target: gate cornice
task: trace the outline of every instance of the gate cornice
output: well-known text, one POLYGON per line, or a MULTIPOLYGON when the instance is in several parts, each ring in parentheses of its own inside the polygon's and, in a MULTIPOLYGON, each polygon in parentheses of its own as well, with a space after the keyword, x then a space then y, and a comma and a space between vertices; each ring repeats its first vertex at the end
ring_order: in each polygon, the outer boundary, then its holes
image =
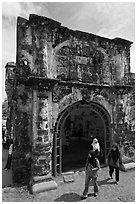
POLYGON ((55 78, 38 77, 36 76, 28 76, 27 78, 23 79, 19 77, 17 78, 18 82, 28 86, 37 86, 42 89, 47 88, 47 86, 51 87, 58 83, 60 85, 68 85, 73 87, 86 88, 98 88, 102 89, 103 88, 107 88, 108 90, 112 90, 116 92, 119 90, 131 89, 135 86, 133 85, 116 85, 112 84, 112 85, 105 84, 93 83, 85 83, 81 81, 64 80, 62 80, 55 78))

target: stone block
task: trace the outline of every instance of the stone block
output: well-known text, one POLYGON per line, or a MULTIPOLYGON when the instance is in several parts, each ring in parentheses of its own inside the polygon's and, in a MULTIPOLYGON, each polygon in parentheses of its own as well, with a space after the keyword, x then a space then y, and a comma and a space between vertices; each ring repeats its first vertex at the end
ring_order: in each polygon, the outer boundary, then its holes
POLYGON ((127 171, 135 168, 135 163, 133 162, 125 164, 124 163, 125 169, 125 171, 127 171))
POLYGON ((35 149, 33 152, 33 155, 40 156, 40 155, 44 155, 48 157, 50 156, 52 152, 51 153, 51 149, 49 150, 48 151, 43 148, 44 149, 37 149, 39 148, 35 149))
POLYGON ((123 154, 122 160, 124 164, 134 162, 135 158, 133 157, 128 157, 124 155, 123 154))
POLYGON ((42 176, 49 173, 50 171, 50 166, 47 162, 45 165, 38 165, 34 164, 34 175, 37 175, 42 176))
POLYGON ((32 193, 34 194, 46 191, 51 190, 57 189, 57 185, 55 181, 52 180, 52 181, 47 182, 37 183, 32 186, 32 193))
POLYGON ((71 173, 70 175, 68 174, 66 175, 64 175, 63 178, 65 183, 69 183, 74 182, 74 177, 71 173))
POLYGON ((74 174, 74 171, 68 171, 70 172, 65 172, 61 174, 63 175, 70 175, 74 174))
POLYGON ((42 176, 34 176, 33 179, 34 182, 45 180, 47 179, 47 180, 52 178, 51 174, 49 172, 49 174, 42 176))
POLYGON ((49 151, 51 147, 51 143, 47 142, 40 142, 38 143, 37 141, 36 145, 36 149, 39 148, 40 149, 44 149, 45 151, 49 151))
POLYGON ((39 136, 43 136, 48 135, 48 131, 47 130, 39 129, 38 130, 38 134, 39 136))
POLYGON ((43 142, 43 137, 38 136, 37 141, 38 142, 43 142))
POLYGON ((37 163, 40 165, 44 165, 46 163, 47 157, 44 155, 40 155, 37 160, 37 163))

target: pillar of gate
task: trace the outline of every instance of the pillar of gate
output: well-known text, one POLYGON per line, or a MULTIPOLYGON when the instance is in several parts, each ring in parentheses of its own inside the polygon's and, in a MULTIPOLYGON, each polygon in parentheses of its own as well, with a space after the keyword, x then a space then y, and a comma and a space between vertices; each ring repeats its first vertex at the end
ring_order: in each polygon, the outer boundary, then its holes
POLYGON ((32 118, 33 146, 32 151, 33 159, 32 168, 31 189, 32 193, 36 193, 48 190, 56 189, 57 185, 55 181, 54 181, 52 177, 51 160, 51 155, 52 151, 51 142, 49 134, 49 129, 48 108, 48 99, 47 92, 45 91, 39 92, 41 91, 33 90, 33 99, 32 118))

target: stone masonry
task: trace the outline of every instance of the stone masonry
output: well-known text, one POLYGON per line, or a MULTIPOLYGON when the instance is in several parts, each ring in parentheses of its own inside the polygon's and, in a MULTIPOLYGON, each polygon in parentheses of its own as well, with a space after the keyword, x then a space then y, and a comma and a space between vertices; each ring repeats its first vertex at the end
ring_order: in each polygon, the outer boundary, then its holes
MULTIPOLYGON (((130 49, 132 42, 119 38, 110 39, 76 30, 75 31, 63 26, 58 22, 48 18, 31 14, 27 20, 18 16, 17 25, 17 51, 16 66, 14 70, 14 83, 13 87, 12 108, 11 112, 15 116, 12 124, 14 132, 13 176, 14 182, 23 183, 30 183, 33 192, 37 192, 36 185, 40 186, 43 182, 45 187, 39 187, 43 190, 47 189, 46 183, 52 188, 56 188, 53 182, 53 169, 54 163, 53 154, 56 148, 55 144, 56 125, 61 114, 69 107, 76 103, 82 101, 89 104, 93 102, 106 111, 108 115, 108 126, 110 129, 108 137, 108 147, 111 146, 112 141, 117 141, 124 153, 124 147, 129 144, 134 148, 135 116, 134 118, 135 102, 134 75, 130 71, 130 49)), ((96 111, 103 117, 105 122, 105 116, 101 113, 101 109, 95 107, 96 111)), ((5 69, 9 71, 10 66, 5 69)))

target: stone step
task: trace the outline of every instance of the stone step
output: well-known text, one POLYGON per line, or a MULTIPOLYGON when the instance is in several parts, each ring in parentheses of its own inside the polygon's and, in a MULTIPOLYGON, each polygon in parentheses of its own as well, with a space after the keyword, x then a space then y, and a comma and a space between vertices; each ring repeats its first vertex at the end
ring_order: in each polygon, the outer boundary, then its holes
POLYGON ((57 189, 57 183, 56 182, 52 180, 52 181, 37 183, 33 184, 32 189, 31 189, 33 194, 40 193, 45 191, 57 189))
POLYGON ((74 171, 71 171, 67 172, 63 172, 62 175, 70 175, 74 174, 74 171))
POLYGON ((49 174, 42 176, 35 176, 33 177, 33 181, 36 182, 44 180, 48 179, 47 180, 52 178, 51 174, 49 172, 49 174))
POLYGON ((127 171, 135 168, 135 163, 133 162, 125 164, 124 163, 125 169, 125 171, 127 171))

